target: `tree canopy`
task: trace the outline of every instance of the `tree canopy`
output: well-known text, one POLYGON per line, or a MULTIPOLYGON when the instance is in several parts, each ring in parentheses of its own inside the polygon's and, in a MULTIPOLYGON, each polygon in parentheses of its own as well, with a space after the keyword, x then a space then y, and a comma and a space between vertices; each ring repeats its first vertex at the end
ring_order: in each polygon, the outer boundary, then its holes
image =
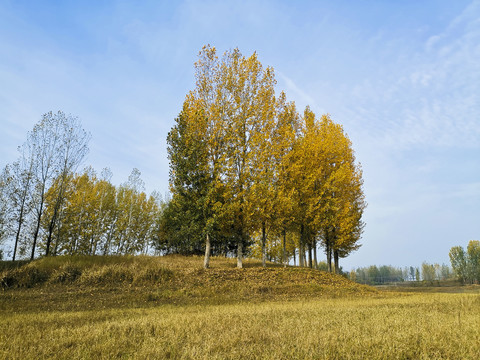
POLYGON ((301 265, 305 264, 305 248, 309 250, 309 265, 313 266, 312 249, 316 255, 317 244, 323 244, 330 264, 332 255, 338 272, 338 259, 357 249, 363 228, 362 215, 366 205, 363 193, 362 171, 355 159, 353 148, 341 125, 337 124, 326 114, 319 118, 307 107, 302 116, 297 111, 294 103, 287 101, 285 93, 275 96, 276 81, 273 68, 262 66, 256 53, 246 58, 237 48, 218 57, 215 47, 205 46, 200 52, 196 65, 196 87, 187 94, 181 111, 167 139, 170 164, 170 187, 172 198, 167 214, 170 220, 163 224, 171 230, 164 233, 168 237, 190 237, 192 250, 205 243, 205 263, 207 268, 211 245, 214 252, 226 251, 237 254, 237 267, 242 267, 242 258, 256 241, 260 241, 261 255, 265 263, 268 242, 272 253, 273 244, 283 243, 282 261, 285 261, 287 232, 300 235, 288 237, 297 240, 301 265), (283 242, 275 242, 279 237, 283 237, 283 242))

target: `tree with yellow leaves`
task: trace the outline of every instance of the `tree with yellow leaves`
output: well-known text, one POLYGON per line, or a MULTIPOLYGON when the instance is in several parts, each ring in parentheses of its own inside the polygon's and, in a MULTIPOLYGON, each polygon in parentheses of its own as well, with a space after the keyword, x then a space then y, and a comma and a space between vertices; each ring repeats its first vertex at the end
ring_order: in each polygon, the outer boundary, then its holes
POLYGON ((298 115, 294 103, 288 103, 283 92, 276 99, 274 88, 276 83, 273 68, 264 68, 255 53, 248 57, 243 56, 237 48, 218 58, 215 47, 206 46, 199 52, 199 60, 195 63, 196 77, 196 88, 187 94, 182 110, 168 138, 171 171, 170 176, 172 199, 167 209, 162 227, 167 230, 173 223, 171 234, 184 234, 190 238, 204 237, 205 251, 204 267, 208 267, 212 239, 225 243, 233 239, 236 243, 237 267, 241 268, 243 253, 254 236, 259 242, 259 247, 264 266, 266 262, 267 246, 278 248, 279 233, 283 239, 282 261, 286 263, 287 232, 295 231, 300 234, 289 238, 298 240, 301 267, 306 264, 305 250, 308 249, 308 265, 317 264, 316 253, 318 241, 323 238, 328 258, 333 254, 338 265, 338 259, 356 248, 363 226, 361 219, 364 206, 360 168, 355 162, 350 142, 339 125, 333 123, 327 115, 318 120, 307 106, 302 117, 298 115))
POLYGON ((269 134, 273 128, 275 119, 274 76, 272 68, 264 69, 255 54, 245 58, 238 49, 225 53, 221 59, 217 57, 215 48, 206 45, 200 53, 196 65, 196 89, 187 95, 182 111, 174 128, 168 138, 171 164, 171 187, 174 201, 179 201, 181 194, 194 194, 196 204, 195 208, 206 239, 205 261, 204 266, 208 268, 208 260, 210 249, 210 236, 215 228, 236 238, 237 246, 237 266, 241 269, 244 248, 249 242, 249 235, 255 230, 256 220, 264 216, 262 223, 266 226, 267 218, 271 212, 268 204, 261 201, 270 197, 266 195, 271 189, 271 178, 273 167, 268 151, 271 140, 269 134), (203 178, 202 183, 188 185, 185 180, 195 174, 203 178), (178 156, 183 152, 185 156, 178 156))
POLYGON ((358 243, 363 229, 362 214, 366 205, 362 188, 363 182, 360 166, 356 164, 351 142, 344 133, 342 126, 333 122, 329 116, 324 115, 318 120, 312 111, 307 107, 304 112, 301 124, 300 132, 288 157, 289 162, 287 168, 292 193, 294 218, 300 232, 299 251, 300 266, 306 266, 305 250, 308 250, 308 266, 312 267, 316 262, 317 239, 321 239, 327 256, 328 269, 332 272, 332 254, 334 258, 336 272, 339 268, 338 262, 340 257, 344 257, 359 247, 358 243))
POLYGON ((351 141, 345 134, 341 125, 334 123, 329 116, 323 115, 318 127, 318 135, 321 140, 321 146, 319 156, 322 170, 317 181, 318 192, 312 205, 311 211, 314 215, 313 223, 320 232, 327 256, 327 263, 331 272, 331 262, 333 253, 335 267, 335 272, 339 272, 339 258, 347 256, 351 251, 358 249, 358 242, 361 236, 364 225, 362 217, 366 204, 364 199, 362 173, 360 165, 356 163, 351 141))
MULTIPOLYGON (((274 173, 272 179, 274 190, 274 197, 275 201, 273 210, 274 214, 275 224, 282 237, 282 262, 286 267, 287 261, 287 253, 294 253, 295 249, 287 251, 287 233, 294 222, 292 178, 289 173, 289 157, 294 147, 299 128, 299 116, 294 102, 287 102, 285 93, 282 91, 277 101, 276 117, 277 116, 276 126, 273 131, 273 137, 271 143, 271 151, 273 154, 273 163, 274 173)), ((293 244, 290 240, 289 244, 293 244)))
MULTIPOLYGON (((205 250, 204 267, 208 269, 211 250, 211 239, 218 234, 220 225, 225 222, 217 221, 224 215, 222 194, 223 188, 222 171, 226 153, 225 146, 226 117, 223 105, 225 101, 225 74, 222 74, 221 64, 216 54, 215 48, 205 46, 199 54, 199 60, 195 63, 196 73, 196 88, 187 95, 181 112, 167 138, 170 163, 170 187, 172 195, 172 199, 165 215, 170 216, 170 224, 180 217, 188 216, 178 223, 180 232, 195 239, 200 236, 205 238, 205 250)), ((165 223, 163 228, 167 230, 169 224, 165 223)))

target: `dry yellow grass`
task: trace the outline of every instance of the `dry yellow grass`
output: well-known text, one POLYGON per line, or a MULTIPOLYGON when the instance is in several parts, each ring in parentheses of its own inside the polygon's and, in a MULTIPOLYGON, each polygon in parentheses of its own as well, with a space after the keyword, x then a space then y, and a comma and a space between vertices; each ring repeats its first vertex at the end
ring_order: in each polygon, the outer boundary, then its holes
POLYGON ((37 358, 86 359, 107 359, 116 358, 153 359, 171 358, 186 359, 478 359, 480 354, 480 296, 472 294, 419 294, 381 298, 321 299, 303 301, 247 303, 216 305, 186 305, 178 306, 164 305, 152 308, 114 309, 87 311, 51 311, 36 313, 3 313, 0 322, 0 358, 16 359, 37 358))
POLYGON ((67 359, 267 359, 480 359, 480 295, 476 292, 469 294, 401 293, 384 293, 353 284, 346 279, 307 269, 260 268, 254 261, 244 270, 236 270, 231 260, 213 259, 213 268, 207 271, 201 269, 199 259, 167 257, 159 259, 129 259, 119 268, 119 258, 102 265, 83 259, 84 266, 70 259, 69 264, 81 269, 81 274, 72 282, 51 281, 58 275, 59 266, 50 264, 50 277, 41 285, 30 288, 9 289, 0 293, 0 359, 40 359, 44 358, 67 359), (162 269, 159 283, 144 278, 134 279, 152 269, 162 269), (89 284, 81 278, 87 274, 99 281, 89 284), (110 279, 134 274, 115 285, 110 279))

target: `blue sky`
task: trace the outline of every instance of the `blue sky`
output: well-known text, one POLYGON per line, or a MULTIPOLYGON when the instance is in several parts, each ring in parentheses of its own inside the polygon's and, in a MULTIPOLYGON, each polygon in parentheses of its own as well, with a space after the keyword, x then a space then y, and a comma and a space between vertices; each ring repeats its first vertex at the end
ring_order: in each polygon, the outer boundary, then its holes
POLYGON ((422 261, 448 263, 449 248, 480 237, 480 1, 270 1, 141 1, 0 1, 0 167, 15 160, 17 146, 23 143, 27 133, 45 112, 60 110, 78 116, 92 136, 87 162, 100 172, 103 167, 110 167, 114 174, 113 183, 124 183, 133 167, 140 169, 148 191, 157 190, 164 193, 168 190, 168 165, 165 140, 187 92, 194 87, 193 65, 203 44, 211 44, 221 52, 238 46, 246 56, 256 50, 263 64, 274 67, 280 89, 302 110, 308 103, 317 114, 329 113, 334 120, 344 125, 364 170, 365 192, 369 206, 365 214, 366 227, 360 250, 341 262, 345 269, 373 264, 389 264, 397 266, 419 266, 422 261))

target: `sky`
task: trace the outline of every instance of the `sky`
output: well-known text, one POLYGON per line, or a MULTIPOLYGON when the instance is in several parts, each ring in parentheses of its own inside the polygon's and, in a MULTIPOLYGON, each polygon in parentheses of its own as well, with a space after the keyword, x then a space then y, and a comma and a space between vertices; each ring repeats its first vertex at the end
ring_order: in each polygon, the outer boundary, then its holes
POLYGON ((209 43, 221 53, 237 47, 247 56, 256 51, 262 64, 275 68, 278 91, 284 90, 301 112, 307 104, 318 114, 328 113, 347 133, 363 169, 365 194, 368 205, 364 215, 366 225, 359 250, 341 261, 344 270, 371 265, 420 266, 422 262, 449 264, 448 251, 454 245, 466 246, 469 240, 480 239, 480 1, 447 0, 361 1, 82 1, 0 1, 0 167, 17 160, 17 147, 26 140, 27 134, 46 112, 60 110, 78 117, 87 131, 91 133, 90 151, 85 163, 99 172, 107 166, 112 170, 115 185, 125 182, 133 168, 139 168, 148 191, 168 192, 169 167, 166 151, 166 137, 181 109, 185 96, 195 85, 193 65, 202 46, 209 43))

